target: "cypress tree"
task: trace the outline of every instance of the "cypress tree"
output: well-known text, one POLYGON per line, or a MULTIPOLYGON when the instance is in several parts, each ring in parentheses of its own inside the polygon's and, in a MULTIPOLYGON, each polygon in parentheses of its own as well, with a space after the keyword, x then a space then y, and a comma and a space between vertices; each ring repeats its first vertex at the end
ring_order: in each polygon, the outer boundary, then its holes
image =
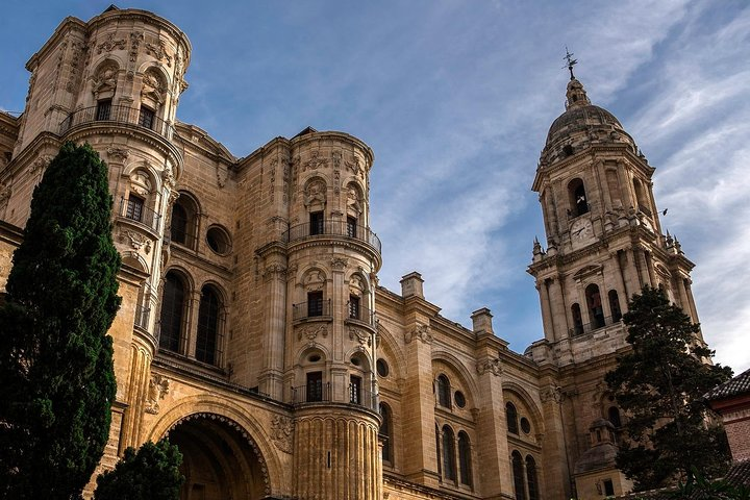
POLYGON ((112 198, 108 186, 106 165, 89 145, 79 146, 67 141, 49 166, 34 192, 23 242, 13 255, 13 267, 8 279, 6 302, 0 311, 0 463, 0 497, 19 499, 78 499, 102 456, 110 425, 110 408, 116 392, 112 355, 112 338, 106 334, 119 307, 117 273, 121 260, 113 244, 111 221, 112 198))
POLYGON ((94 500, 178 500, 180 487, 184 479, 179 470, 182 460, 182 456, 177 447, 164 439, 155 444, 149 441, 142 445, 137 451, 133 448, 128 448, 125 452, 124 456, 112 471, 108 471, 98 477, 94 500))
POLYGON ((731 368, 707 363, 713 354, 697 337, 700 330, 678 306, 670 303, 662 290, 646 287, 640 295, 634 295, 629 305, 629 312, 623 316, 628 332, 627 340, 633 350, 618 359, 618 367, 606 375, 606 381, 626 415, 624 425, 625 435, 616 458, 616 464, 635 484, 637 490, 646 490, 672 484, 678 479, 692 481, 694 469, 708 477, 715 477, 725 471, 729 463, 729 451, 723 429, 708 413, 701 397, 708 391, 731 377, 731 368))

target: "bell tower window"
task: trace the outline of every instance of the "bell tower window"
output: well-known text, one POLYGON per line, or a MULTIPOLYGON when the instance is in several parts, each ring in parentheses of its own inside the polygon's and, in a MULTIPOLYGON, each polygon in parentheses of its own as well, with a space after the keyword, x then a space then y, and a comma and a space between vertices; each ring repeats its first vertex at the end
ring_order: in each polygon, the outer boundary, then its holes
POLYGON ((619 299, 617 291, 611 289, 608 293, 609 304, 613 322, 619 322, 622 318, 622 313, 620 307, 619 299))
POLYGON ((593 328, 600 328, 605 326, 605 320, 603 310, 601 297, 598 286, 593 283, 586 288, 586 297, 591 321, 593 328))
POLYGON ((583 182, 579 177, 571 181, 568 186, 568 189, 570 201, 570 213, 572 217, 577 217, 589 212, 589 207, 583 182))
POLYGON ((577 302, 571 305, 571 313, 573 321, 574 329, 574 334, 579 335, 583 333, 583 324, 580 306, 577 302))

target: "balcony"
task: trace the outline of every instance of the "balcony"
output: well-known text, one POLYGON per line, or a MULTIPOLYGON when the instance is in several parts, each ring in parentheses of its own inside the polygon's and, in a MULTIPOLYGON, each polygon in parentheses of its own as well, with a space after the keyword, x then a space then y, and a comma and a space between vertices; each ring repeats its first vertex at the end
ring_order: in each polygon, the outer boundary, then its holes
POLYGON ((594 322, 583 324, 584 323, 573 325, 575 326, 569 330, 569 336, 576 336, 586 334, 596 330, 605 328, 609 326, 622 324, 622 314, 617 316, 609 317, 599 317, 594 322))
POLYGON ((330 382, 315 381, 317 383, 311 383, 302 386, 292 387, 291 399, 290 403, 297 406, 312 403, 320 403, 335 402, 354 405, 366 408, 375 411, 378 409, 377 393, 363 388, 360 385, 351 383, 347 384, 344 400, 338 401, 335 395, 335 389, 330 382))
POLYGON ((373 248, 379 255, 381 251, 381 243, 376 234, 367 227, 352 224, 345 220, 326 220, 313 223, 308 223, 296 225, 292 227, 283 233, 282 238, 285 243, 290 243, 314 238, 329 237, 340 237, 360 241, 373 248))
POLYGON ((313 320, 317 319, 324 320, 332 320, 332 307, 330 299, 325 300, 321 300, 317 300, 300 303, 293 305, 293 321, 313 320))
POLYGON ((64 135, 71 129, 80 125, 92 123, 113 124, 121 124, 150 130, 168 139, 173 137, 174 128, 171 124, 156 116, 149 109, 120 105, 108 105, 104 106, 100 105, 76 110, 60 123, 60 135, 64 135))
POLYGON ((350 302, 348 304, 348 313, 346 319, 348 321, 358 322, 373 327, 375 326, 375 315, 374 311, 361 305, 350 302))
POLYGON ((146 226, 152 230, 158 232, 161 215, 149 208, 145 206, 142 199, 135 197, 127 198, 121 197, 119 207, 118 215, 123 218, 146 226))

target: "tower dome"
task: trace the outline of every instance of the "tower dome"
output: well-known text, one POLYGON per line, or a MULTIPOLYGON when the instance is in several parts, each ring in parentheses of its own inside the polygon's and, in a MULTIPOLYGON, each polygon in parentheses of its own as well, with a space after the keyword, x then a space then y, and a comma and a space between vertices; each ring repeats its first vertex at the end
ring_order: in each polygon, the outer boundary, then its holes
POLYGON ((618 143, 630 146, 633 152, 637 151, 635 143, 614 115, 605 109, 591 103, 581 82, 573 77, 568 84, 566 96, 566 111, 553 122, 549 130, 542 156, 542 163, 551 164, 570 156, 594 144, 618 143))

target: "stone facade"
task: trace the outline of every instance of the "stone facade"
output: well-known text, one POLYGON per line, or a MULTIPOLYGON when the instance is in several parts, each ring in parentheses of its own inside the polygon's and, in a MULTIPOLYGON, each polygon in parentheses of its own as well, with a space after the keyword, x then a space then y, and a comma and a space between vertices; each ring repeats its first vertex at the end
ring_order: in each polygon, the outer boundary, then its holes
POLYGON ((697 321, 689 274, 693 266, 672 237, 662 234, 651 186, 652 168, 614 116, 589 102, 581 83, 571 79, 566 112, 553 124, 534 179, 544 216, 548 248, 536 241, 530 266, 540 297, 545 336, 519 355, 494 333, 490 310, 476 310, 470 330, 440 315, 440 308, 424 299, 422 278, 415 272, 403 277, 400 294, 378 286, 381 244, 369 224, 369 174, 375 160, 369 146, 348 134, 305 129, 292 139, 276 138, 246 157, 238 159, 201 129, 174 119, 191 53, 191 43, 176 26, 146 11, 111 8, 87 22, 68 17, 27 65, 31 78, 25 112, 19 119, 0 113, 0 286, 5 284, 13 249, 20 243, 33 189, 63 141, 89 142, 108 163, 114 200, 114 238, 123 260, 120 282, 121 308, 112 327, 118 388, 110 441, 100 469, 112 467, 125 448, 167 436, 184 451, 184 499, 428 499, 592 499, 629 490, 630 483, 613 467, 621 416, 602 379, 626 344, 621 320, 629 296, 646 284, 660 286, 697 321))

